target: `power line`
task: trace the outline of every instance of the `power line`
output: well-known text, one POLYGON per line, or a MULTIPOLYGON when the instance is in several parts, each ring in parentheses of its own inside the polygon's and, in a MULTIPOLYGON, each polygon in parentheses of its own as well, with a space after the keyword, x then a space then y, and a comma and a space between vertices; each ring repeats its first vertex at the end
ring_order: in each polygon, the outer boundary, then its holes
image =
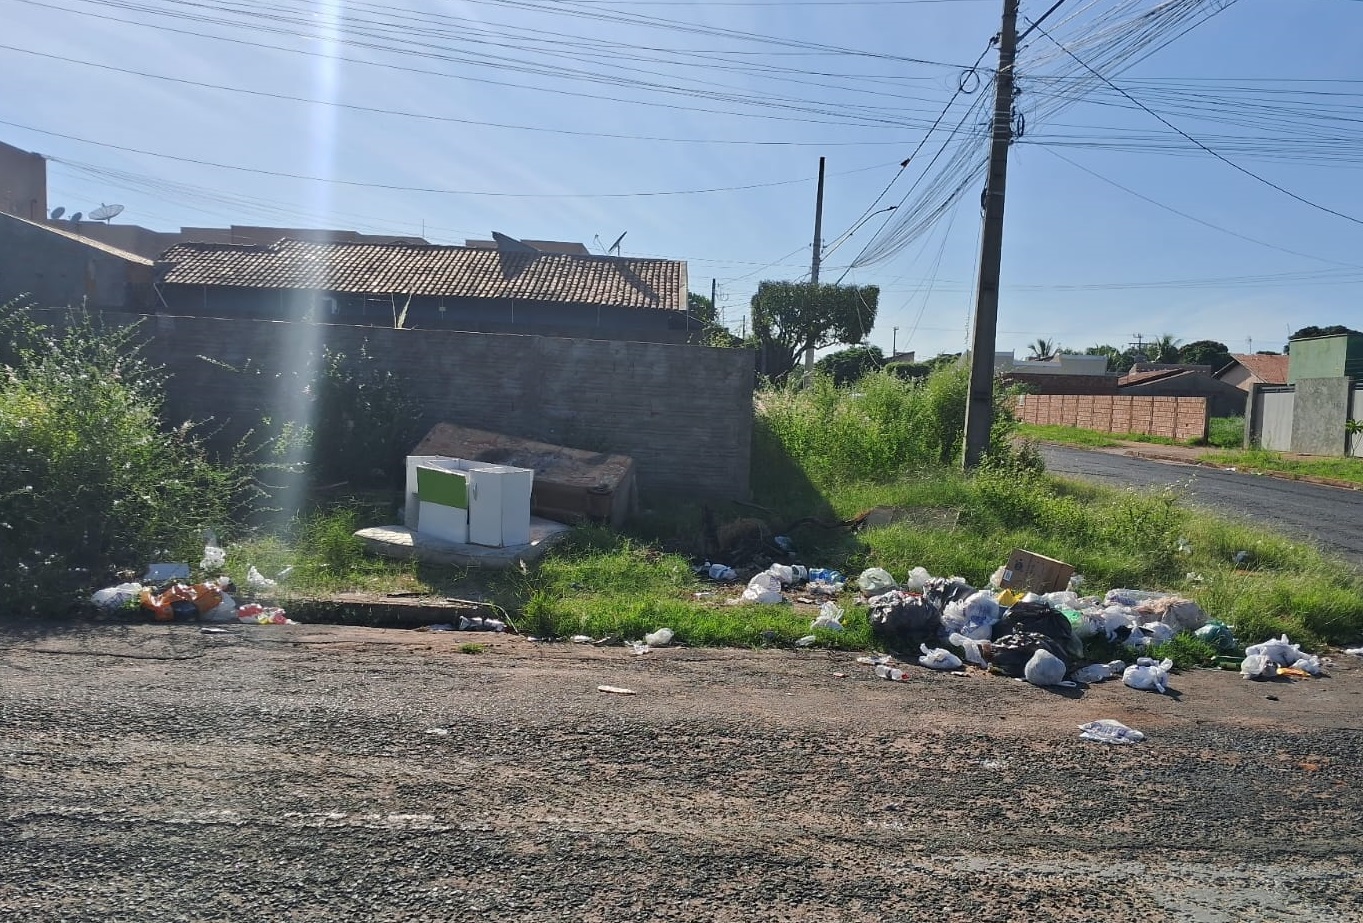
MULTIPOLYGON (((274 177, 355 187, 433 194, 460 195, 500 198, 558 199, 563 198, 625 198, 691 195, 743 191, 804 183, 808 178, 802 178, 730 187, 717 187, 705 189, 652 191, 617 193, 518 193, 444 189, 431 187, 417 187, 314 176, 220 163, 107 143, 37 128, 0 119, 0 124, 36 133, 100 147, 196 165, 274 177)), ((848 175, 883 168, 884 163, 842 172, 836 175, 848 175)), ((52 161, 63 162, 59 157, 48 157, 52 161)))
POLYGON ((1038 27, 1037 31, 1050 40, 1092 74, 1132 103, 1155 118, 1167 127, 1203 151, 1243 174, 1303 204, 1359 225, 1363 225, 1363 220, 1320 204, 1295 193, 1243 167, 1214 150, 1178 127, 1115 84, 1090 66, 1062 44, 1055 39, 1043 28, 1038 27))

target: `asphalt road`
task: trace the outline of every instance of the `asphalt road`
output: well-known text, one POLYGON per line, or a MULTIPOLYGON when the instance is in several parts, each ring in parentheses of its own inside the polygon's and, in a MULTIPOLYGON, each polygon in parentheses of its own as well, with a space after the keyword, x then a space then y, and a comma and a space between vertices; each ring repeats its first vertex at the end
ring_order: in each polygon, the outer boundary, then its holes
POLYGON ((1283 923, 1358 920, 1363 895, 1363 662, 1345 655, 1322 680, 1251 684, 1234 673, 1204 670, 1175 675, 1170 696, 1111 683, 1061 693, 982 673, 940 674, 912 665, 904 683, 881 682, 849 653, 668 648, 648 654, 480 635, 482 654, 460 652, 470 636, 316 626, 238 626, 207 636, 191 625, 64 625, 0 623, 0 919, 28 923, 212 923, 479 921, 490 923, 747 923, 758 920, 864 923, 910 919, 952 923, 1187 921, 1191 923, 1283 923), (1076 724, 1112 717, 1149 735, 1134 747, 1082 742, 1076 724), (598 692, 604 684, 633 689, 633 696, 598 692))
POLYGON ((1046 445, 1041 448, 1048 470, 1057 475, 1070 476, 1114 487, 1163 487, 1171 484, 1184 491, 1191 504, 1222 514, 1257 522, 1288 535, 1310 539, 1344 559, 1363 565, 1363 491, 1358 491, 1192 465, 1155 461, 1110 453, 1046 445))

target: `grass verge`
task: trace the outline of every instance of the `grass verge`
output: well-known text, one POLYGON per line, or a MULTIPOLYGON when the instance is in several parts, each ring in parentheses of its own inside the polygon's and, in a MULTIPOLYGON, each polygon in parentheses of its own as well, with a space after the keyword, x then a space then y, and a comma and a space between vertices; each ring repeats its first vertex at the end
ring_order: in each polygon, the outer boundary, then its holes
POLYGON ((1018 434, 1027 439, 1071 445, 1097 448, 1118 446, 1124 442, 1137 442, 1149 444, 1176 445, 1186 445, 1191 443, 1177 441, 1173 439, 1138 433, 1113 433, 1076 427, 1052 425, 1019 424, 1018 434))
POLYGON ((1350 457, 1301 459, 1284 457, 1278 453, 1260 449, 1214 452, 1204 455, 1204 460, 1226 467, 1235 467, 1241 470, 1280 474, 1297 477, 1315 477, 1363 485, 1363 459, 1350 457))

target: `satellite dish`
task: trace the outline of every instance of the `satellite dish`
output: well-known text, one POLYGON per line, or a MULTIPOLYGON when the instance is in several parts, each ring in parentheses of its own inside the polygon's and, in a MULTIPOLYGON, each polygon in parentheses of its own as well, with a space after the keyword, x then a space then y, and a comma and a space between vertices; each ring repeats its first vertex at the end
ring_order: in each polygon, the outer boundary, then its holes
POLYGON ((55 220, 60 219, 65 212, 65 207, 60 206, 53 209, 50 214, 50 220, 55 220))
POLYGON ((120 204, 108 205, 101 204, 99 208, 91 212, 89 216, 91 220, 105 221, 107 222, 118 215, 124 210, 124 206, 120 204))
POLYGON ((618 257, 621 243, 626 235, 628 231, 622 232, 619 236, 607 250, 608 256, 613 250, 618 257))
POLYGON ((79 223, 83 216, 81 212, 77 212, 72 214, 69 220, 73 223, 79 223))

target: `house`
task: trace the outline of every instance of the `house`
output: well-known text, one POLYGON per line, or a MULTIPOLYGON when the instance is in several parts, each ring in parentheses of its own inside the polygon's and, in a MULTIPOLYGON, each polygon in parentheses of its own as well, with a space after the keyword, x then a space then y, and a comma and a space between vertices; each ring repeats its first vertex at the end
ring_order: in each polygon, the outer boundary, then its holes
POLYGON ((46 161, 43 156, 0 142, 0 212, 33 220, 41 220, 47 217, 47 184, 46 161))
POLYGON ((995 374, 1023 373, 1029 375, 1072 375, 1101 376, 1107 374, 1107 357, 1100 355, 1089 355, 1062 353, 1046 359, 1017 360, 1013 351, 1000 351, 995 353, 995 374))
POLYGON ((42 307, 84 306, 95 309, 141 310, 150 302, 153 261, 83 236, 71 230, 0 212, 0 303, 25 295, 42 307))
POLYGON ((1273 385, 1285 385, 1288 381, 1289 355, 1232 354, 1232 362, 1215 372, 1214 378, 1235 386, 1247 392, 1256 384, 1273 385))
POLYGON ((497 233, 494 248, 432 245, 426 243, 280 240, 269 245, 182 243, 170 248, 156 261, 155 286, 158 312, 219 317, 243 317, 387 326, 657 342, 686 342, 695 324, 687 310, 687 271, 686 262, 549 252, 497 233))
POLYGON ((1117 394, 1126 396, 1187 397, 1206 397, 1209 417, 1241 416, 1245 413, 1246 393, 1234 385, 1218 380, 1205 372, 1179 368, 1132 372, 1118 379, 1117 394))

